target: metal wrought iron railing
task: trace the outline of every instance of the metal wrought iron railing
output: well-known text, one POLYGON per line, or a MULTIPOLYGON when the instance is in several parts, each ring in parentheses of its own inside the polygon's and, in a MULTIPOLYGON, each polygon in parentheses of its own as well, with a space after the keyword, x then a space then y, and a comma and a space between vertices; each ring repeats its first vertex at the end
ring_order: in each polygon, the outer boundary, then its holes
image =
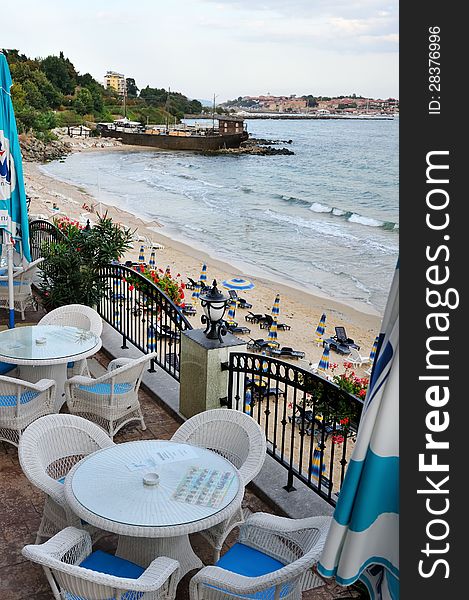
POLYGON ((33 261, 43 256, 43 252, 44 246, 49 244, 52 242, 59 242, 65 239, 64 234, 53 224, 44 220, 35 220, 30 222, 29 227, 30 245, 31 255, 33 261))
POLYGON ((181 332, 193 327, 175 303, 159 288, 140 273, 131 268, 118 264, 109 264, 99 273, 104 280, 107 290, 96 309, 104 320, 122 335, 122 349, 127 348, 127 341, 147 354, 156 350, 158 356, 152 363, 150 371, 154 370, 154 362, 179 381, 180 347, 181 332))
POLYGON ((298 478, 332 505, 336 503, 354 445, 356 433, 363 406, 362 401, 343 390, 333 383, 293 364, 266 356, 247 353, 230 353, 228 395, 226 401, 229 407, 248 413, 257 421, 264 430, 268 444, 268 453, 287 469, 286 490, 294 490, 294 479, 298 478))

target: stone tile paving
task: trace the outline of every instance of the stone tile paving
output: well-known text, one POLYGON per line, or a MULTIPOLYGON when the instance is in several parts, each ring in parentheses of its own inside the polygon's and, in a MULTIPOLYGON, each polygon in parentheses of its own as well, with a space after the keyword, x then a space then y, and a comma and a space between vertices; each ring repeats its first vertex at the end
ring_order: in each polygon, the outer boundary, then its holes
MULTIPOLYGON (((0 441, 0 600, 54 600, 49 585, 41 568, 24 559, 21 554, 21 549, 25 544, 34 542, 36 532, 40 522, 44 499, 44 494, 32 486, 23 474, 18 459, 16 447, 0 441)), ((143 390, 139 394, 147 428, 144 432, 136 426, 128 425, 114 438, 117 443, 141 439, 169 439, 179 426, 178 421, 143 390)), ((333 583, 327 583, 323 586, 304 593, 304 600, 330 600, 362 597, 359 591, 353 588, 343 588, 333 583)), ((246 492, 244 504, 247 511, 276 513, 275 509, 256 496, 249 488, 246 492)), ((194 549, 205 564, 210 562, 211 550, 200 535, 194 534, 191 539, 194 549)), ((195 571, 186 575, 178 585, 177 600, 187 600, 189 581, 195 571)), ((97 546, 109 551, 114 551, 116 543, 116 537, 112 535, 99 541, 97 546)), ((104 367, 109 360, 101 352, 96 358, 104 367)), ((23 324, 36 321, 37 317, 33 312, 23 324)), ((227 539, 227 547, 236 539, 236 531, 227 539)))

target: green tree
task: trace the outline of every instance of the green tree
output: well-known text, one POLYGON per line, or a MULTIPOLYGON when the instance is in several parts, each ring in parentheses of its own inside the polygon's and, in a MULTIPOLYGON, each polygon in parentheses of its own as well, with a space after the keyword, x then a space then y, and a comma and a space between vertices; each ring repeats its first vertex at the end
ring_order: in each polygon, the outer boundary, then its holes
POLYGON ((136 86, 135 79, 131 78, 126 78, 126 89, 127 97, 130 98, 137 98, 139 90, 140 89, 136 86))
POLYGON ((70 69, 65 59, 55 56, 49 56, 41 61, 41 68, 46 75, 49 81, 59 90, 64 94, 73 94, 76 84, 76 80, 71 75, 70 69))
POLYGON ((81 88, 78 92, 73 103, 73 108, 80 114, 84 115, 84 114, 92 112, 94 108, 94 102, 93 97, 90 91, 86 88, 81 88))

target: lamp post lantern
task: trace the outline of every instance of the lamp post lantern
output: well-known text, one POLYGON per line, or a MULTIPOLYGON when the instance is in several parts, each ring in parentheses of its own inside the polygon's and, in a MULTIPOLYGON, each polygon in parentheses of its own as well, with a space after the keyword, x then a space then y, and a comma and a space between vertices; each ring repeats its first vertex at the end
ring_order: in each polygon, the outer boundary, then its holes
POLYGON ((226 335, 227 331, 223 324, 223 318, 227 304, 230 298, 224 295, 218 290, 216 280, 213 280, 212 287, 207 289, 200 293, 200 302, 205 314, 201 316, 202 323, 206 325, 205 333, 207 338, 213 340, 217 339, 222 343, 222 336, 226 335))

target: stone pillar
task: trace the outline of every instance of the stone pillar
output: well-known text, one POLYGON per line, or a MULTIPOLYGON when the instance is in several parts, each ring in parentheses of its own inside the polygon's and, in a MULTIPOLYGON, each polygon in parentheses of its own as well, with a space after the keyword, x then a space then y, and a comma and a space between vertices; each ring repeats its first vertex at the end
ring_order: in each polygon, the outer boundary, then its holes
POLYGON ((216 340, 207 339, 202 329, 193 329, 181 333, 180 376, 180 400, 179 409, 182 415, 188 418, 203 411, 220 407, 220 398, 227 397, 228 381, 228 370, 222 370, 222 363, 229 363, 229 352, 246 352, 246 342, 228 332, 223 338, 223 344, 216 340))

